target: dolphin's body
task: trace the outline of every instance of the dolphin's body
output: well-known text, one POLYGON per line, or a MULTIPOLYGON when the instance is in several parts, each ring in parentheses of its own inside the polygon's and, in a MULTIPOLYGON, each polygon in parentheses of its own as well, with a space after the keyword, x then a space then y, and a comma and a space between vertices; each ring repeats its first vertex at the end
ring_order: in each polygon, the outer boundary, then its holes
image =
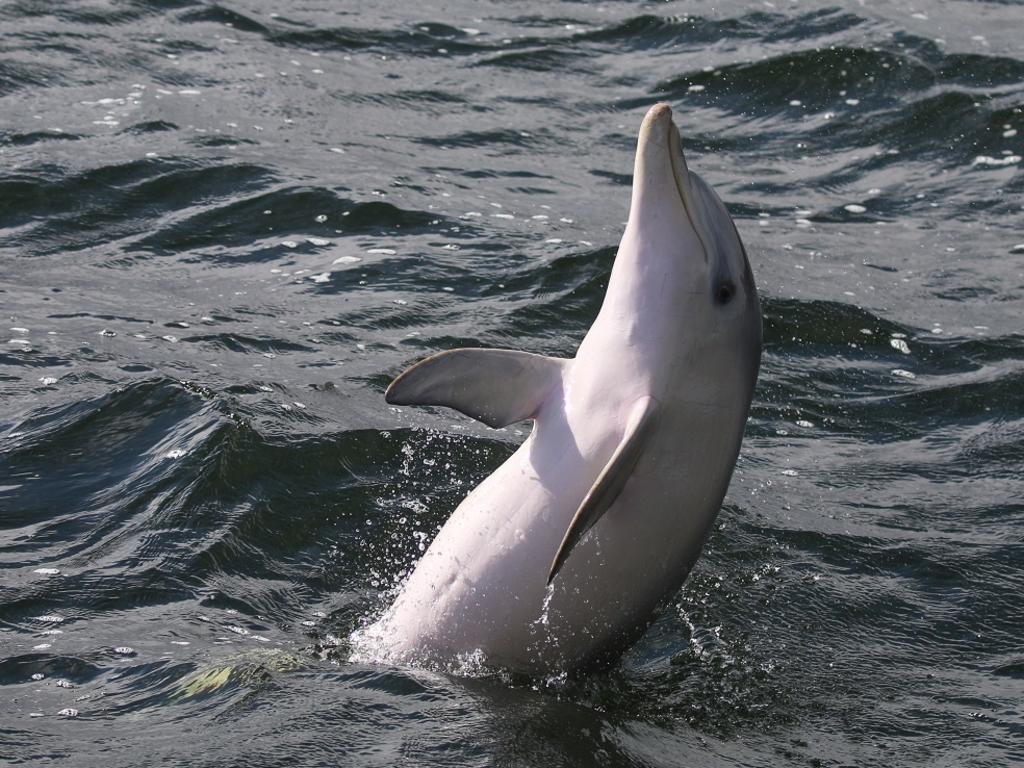
POLYGON ((747 257, 732 220, 715 192, 686 167, 670 107, 659 103, 647 113, 639 133, 630 214, 599 315, 571 361, 500 350, 458 349, 428 358, 397 377, 387 392, 389 403, 448 405, 495 427, 533 418, 536 428, 516 452, 467 496, 443 527, 382 619, 357 634, 358 644, 373 644, 378 659, 399 663, 445 662, 464 654, 482 654, 488 663, 538 675, 590 666, 616 657, 643 632, 659 605, 675 594, 696 560, 723 499, 738 453, 760 361, 762 315, 747 257))

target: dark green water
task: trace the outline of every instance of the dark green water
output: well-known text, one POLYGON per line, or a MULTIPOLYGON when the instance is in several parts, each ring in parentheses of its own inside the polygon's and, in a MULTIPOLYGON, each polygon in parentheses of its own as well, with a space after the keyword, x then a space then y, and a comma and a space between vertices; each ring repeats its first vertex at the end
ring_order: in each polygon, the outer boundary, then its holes
POLYGON ((16 1, 0 5, 0 497, 0 764, 87 766, 677 766, 1008 766, 1024 761, 1024 126, 1024 51, 1021 4, 923 1, 916 3, 421 3, 375 9, 351 2, 16 1), (422 354, 469 343, 570 356, 597 312, 625 217, 637 126, 655 100, 673 104, 691 165, 727 200, 751 256, 765 315, 765 357, 744 447, 718 526, 688 583, 639 644, 613 669, 576 681, 520 681, 471 669, 453 675, 349 662, 346 636, 373 616, 462 495, 515 448, 524 426, 493 433, 449 412, 393 410, 381 398, 389 378, 422 354))

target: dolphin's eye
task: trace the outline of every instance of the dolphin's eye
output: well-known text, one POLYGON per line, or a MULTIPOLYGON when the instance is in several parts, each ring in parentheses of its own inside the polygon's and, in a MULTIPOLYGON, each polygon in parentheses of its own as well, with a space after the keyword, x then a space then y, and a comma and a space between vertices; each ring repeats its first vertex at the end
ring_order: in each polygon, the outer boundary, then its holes
POLYGON ((735 293, 735 287, 731 281, 726 280, 720 283, 717 287, 715 293, 715 299, 716 303, 723 305, 727 304, 733 297, 735 293))

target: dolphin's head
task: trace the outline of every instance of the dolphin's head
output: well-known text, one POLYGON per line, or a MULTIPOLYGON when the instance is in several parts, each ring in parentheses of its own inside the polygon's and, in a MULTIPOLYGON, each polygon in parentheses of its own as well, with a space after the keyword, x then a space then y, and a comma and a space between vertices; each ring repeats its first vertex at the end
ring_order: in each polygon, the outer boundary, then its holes
POLYGON ((689 335, 732 345, 752 367, 751 373, 756 377, 761 345, 761 317, 757 292, 745 249, 730 215, 714 190, 687 167, 680 136, 668 104, 658 103, 647 112, 640 130, 635 164, 630 215, 624 244, 628 240, 637 251, 636 258, 671 278, 670 290, 689 335))

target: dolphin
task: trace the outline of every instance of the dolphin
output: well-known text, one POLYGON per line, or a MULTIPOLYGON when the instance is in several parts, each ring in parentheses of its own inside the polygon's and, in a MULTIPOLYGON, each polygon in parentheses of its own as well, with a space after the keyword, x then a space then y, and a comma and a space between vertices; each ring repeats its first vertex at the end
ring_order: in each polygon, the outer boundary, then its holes
POLYGON ((380 662, 417 665, 444 665, 468 658, 531 675, 559 674, 611 663, 643 633, 660 606, 675 595, 697 559, 725 495, 739 451, 759 367, 762 335, 760 306, 748 258, 733 221, 716 193, 687 166, 669 105, 661 103, 648 110, 638 133, 630 212, 599 314, 571 360, 507 350, 468 348, 441 352, 423 360, 396 377, 385 393, 389 404, 448 406, 495 428, 530 419, 534 429, 519 449, 466 497, 447 521, 381 618, 353 634, 353 645, 380 662))

